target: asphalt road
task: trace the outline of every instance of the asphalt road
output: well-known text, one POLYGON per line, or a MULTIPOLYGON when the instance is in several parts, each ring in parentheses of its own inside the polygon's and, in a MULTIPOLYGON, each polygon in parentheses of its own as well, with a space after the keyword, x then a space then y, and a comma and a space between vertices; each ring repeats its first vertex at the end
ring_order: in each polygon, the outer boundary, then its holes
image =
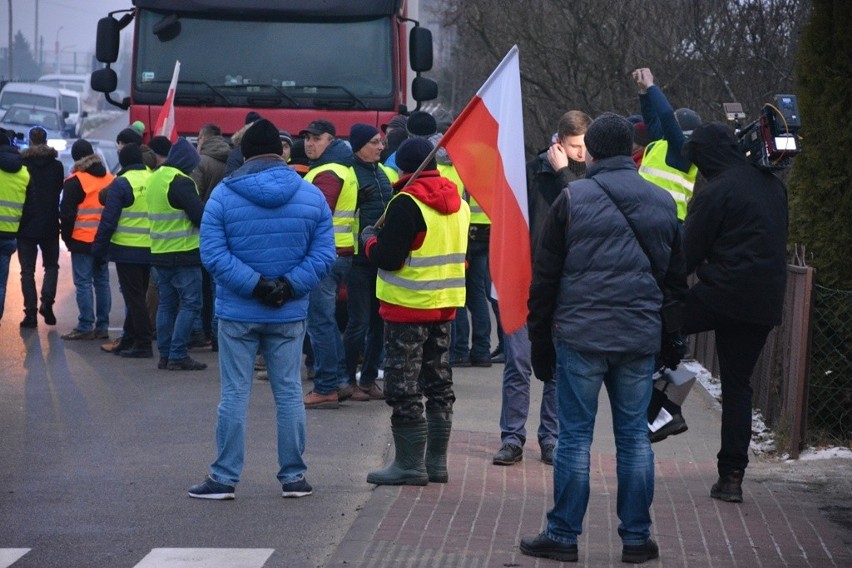
MULTIPOLYGON (((389 408, 381 402, 346 403, 338 410, 308 411, 307 475, 316 492, 303 499, 281 499, 277 473, 273 403, 268 383, 255 380, 249 416, 246 463, 235 501, 215 502, 190 499, 186 488, 204 478, 215 451, 214 432, 219 390, 217 357, 208 350, 191 353, 209 365, 204 372, 157 371, 156 359, 125 360, 99 350, 102 341, 64 341, 59 336, 75 327, 77 311, 68 252, 61 254, 56 327, 47 327, 41 319, 37 330, 21 330, 22 307, 16 256, 12 258, 5 313, 0 330, 0 397, 0 566, 51 568, 159 566, 324 566, 374 489, 365 482, 367 472, 383 464, 389 440, 389 408), (243 549, 243 559, 224 565, 221 553, 214 563, 161 564, 155 555, 168 556, 171 549, 219 548, 243 549), (269 560, 247 560, 252 553, 269 560), (19 560, 12 549, 24 549, 19 560)), ((114 272, 111 338, 116 335, 123 319, 123 305, 114 272)))

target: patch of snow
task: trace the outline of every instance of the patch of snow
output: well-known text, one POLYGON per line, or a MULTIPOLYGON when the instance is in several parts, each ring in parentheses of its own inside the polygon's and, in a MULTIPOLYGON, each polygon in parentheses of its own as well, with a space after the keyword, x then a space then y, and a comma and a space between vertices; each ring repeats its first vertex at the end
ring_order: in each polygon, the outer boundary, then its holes
POLYGON ((852 450, 845 447, 820 447, 822 448, 809 447, 800 453, 798 460, 805 461, 831 459, 835 458, 848 459, 852 459, 852 450))

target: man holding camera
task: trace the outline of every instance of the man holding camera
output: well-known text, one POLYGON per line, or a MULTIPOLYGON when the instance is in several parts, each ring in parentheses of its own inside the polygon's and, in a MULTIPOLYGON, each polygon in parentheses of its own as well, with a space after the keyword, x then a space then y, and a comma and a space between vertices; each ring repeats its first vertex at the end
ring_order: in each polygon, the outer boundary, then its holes
POLYGON ((723 124, 714 123, 698 126, 683 148, 683 155, 696 165, 708 183, 691 200, 685 223, 684 247, 687 273, 696 272, 699 281, 688 291, 683 317, 683 334, 714 330, 722 387, 721 448, 717 456, 718 481, 711 489, 712 498, 730 502, 742 502, 742 479, 749 460, 747 454, 751 437, 752 395, 750 377, 771 328, 780 324, 786 284, 787 203, 786 188, 778 178, 747 160, 732 130, 723 124))
POLYGON ((282 486, 282 497, 300 497, 312 494, 302 456, 305 445, 305 417, 300 376, 302 346, 305 333, 309 292, 329 273, 336 258, 331 212, 321 192, 288 167, 282 156, 282 146, 277 127, 263 118, 247 129, 240 146, 246 162, 213 190, 205 208, 201 229, 202 262, 216 282, 217 296, 215 309, 219 319, 219 359, 222 382, 216 434, 218 452, 207 479, 189 490, 190 497, 208 499, 233 499, 243 464, 245 428, 256 353, 260 350, 265 358, 276 407, 279 467, 277 477, 282 486))

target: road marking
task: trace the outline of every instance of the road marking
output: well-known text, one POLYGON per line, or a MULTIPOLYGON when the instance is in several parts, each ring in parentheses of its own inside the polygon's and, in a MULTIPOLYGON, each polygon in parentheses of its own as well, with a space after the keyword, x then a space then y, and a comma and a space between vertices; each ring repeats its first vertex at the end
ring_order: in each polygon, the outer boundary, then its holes
POLYGON ((31 550, 28 548, 0 548, 0 568, 7 568, 31 550))
POLYGON ((134 567, 137 568, 262 568, 275 549, 223 548, 155 548, 134 567))

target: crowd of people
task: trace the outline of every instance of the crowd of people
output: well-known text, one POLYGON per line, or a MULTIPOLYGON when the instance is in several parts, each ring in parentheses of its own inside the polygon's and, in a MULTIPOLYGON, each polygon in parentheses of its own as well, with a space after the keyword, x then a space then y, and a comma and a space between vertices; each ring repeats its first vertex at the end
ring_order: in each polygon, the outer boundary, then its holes
POLYGON ((717 479, 711 497, 740 503, 750 435, 751 373, 770 328, 780 322, 785 277, 787 209, 784 185, 741 155, 734 133, 725 125, 705 122, 691 109, 673 109, 647 68, 634 71, 641 115, 626 117, 607 112, 594 119, 575 109, 561 116, 550 144, 526 164, 533 270, 527 325, 504 336, 499 324, 493 351, 491 322, 500 307, 490 294, 489 257, 490 219, 470 194, 441 142, 441 129, 432 115, 419 111, 397 116, 382 128, 358 123, 342 138, 331 121, 317 118, 295 137, 253 111, 229 141, 212 122, 199 131, 197 144, 155 136, 143 144, 144 125, 135 123, 118 134, 120 171, 114 176, 84 138, 73 143, 73 171, 67 179, 41 128, 29 131, 29 149, 19 153, 3 132, 0 144, 0 318, 11 255, 18 249, 24 307, 23 329, 54 324, 60 237, 70 253, 79 319, 63 340, 107 339, 111 301, 108 262, 114 263, 125 307, 123 332, 101 348, 125 358, 156 358, 159 370, 190 371, 207 368, 188 354, 191 347, 208 346, 218 353, 222 397, 217 410, 216 456, 205 479, 188 491, 196 499, 233 499, 243 466, 248 399, 259 367, 272 389, 276 406, 280 484, 284 498, 311 495, 304 459, 306 409, 337 409, 344 400, 387 402, 395 455, 388 467, 368 473, 367 482, 380 485, 448 483, 447 457, 454 403, 452 367, 503 364, 501 442, 492 463, 508 467, 523 460, 532 375, 543 381, 538 438, 541 462, 554 466, 554 502, 543 533, 520 540, 522 553, 574 562, 589 495, 589 458, 599 391, 608 388, 617 452, 619 531, 623 562, 642 563, 660 555, 650 532, 655 470, 651 445, 688 429, 681 408, 653 385, 655 370, 676 367, 686 350, 682 335, 715 329, 724 403, 717 479), (34 277, 38 250, 45 270, 39 298, 34 277), (302 356, 314 386, 302 396, 302 356), (689 289, 686 278, 695 272, 698 282, 689 289))

